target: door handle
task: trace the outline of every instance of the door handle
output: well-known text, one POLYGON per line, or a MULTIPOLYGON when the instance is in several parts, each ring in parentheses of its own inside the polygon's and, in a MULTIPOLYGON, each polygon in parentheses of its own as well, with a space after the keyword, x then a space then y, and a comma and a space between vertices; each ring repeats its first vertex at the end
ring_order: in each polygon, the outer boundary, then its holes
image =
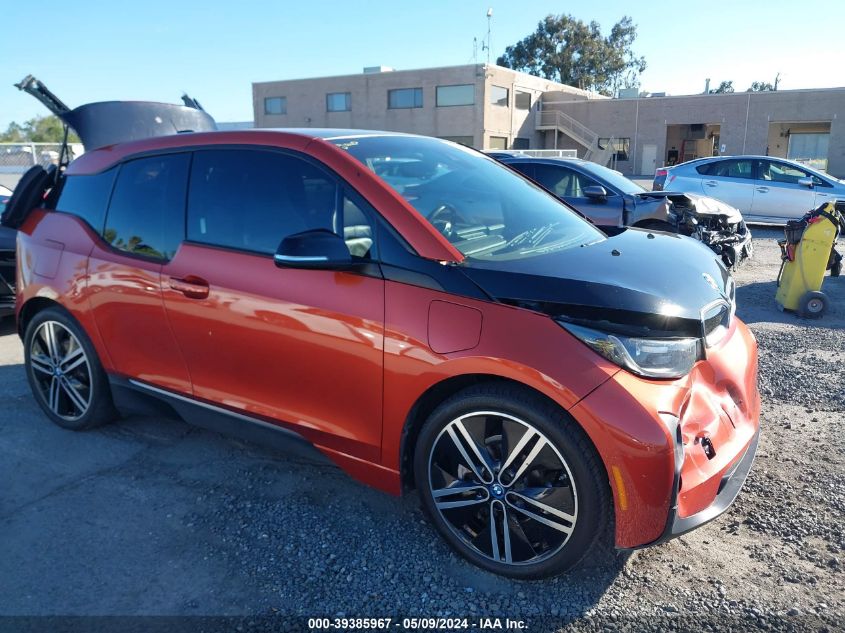
POLYGON ((208 297, 209 293, 209 285, 207 281, 199 277, 193 275, 189 275, 182 279, 169 277, 169 287, 174 290, 180 292, 189 298, 196 299, 203 299, 208 297))
POLYGON ((708 180, 710 181, 705 181, 705 183, 704 184, 709 187, 716 187, 718 183, 716 182, 718 181, 708 180))
POLYGON ((769 190, 769 188, 764 186, 758 186, 760 187, 756 187, 756 191, 762 193, 767 193, 769 190))

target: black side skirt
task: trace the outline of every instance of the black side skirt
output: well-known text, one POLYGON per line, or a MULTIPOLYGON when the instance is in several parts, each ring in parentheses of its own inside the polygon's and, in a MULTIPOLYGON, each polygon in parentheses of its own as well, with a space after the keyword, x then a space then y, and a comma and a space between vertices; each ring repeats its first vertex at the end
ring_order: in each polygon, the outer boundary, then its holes
POLYGON ((261 447, 322 464, 333 464, 330 460, 307 440, 295 432, 264 420, 176 393, 136 380, 110 375, 109 380, 115 405, 121 413, 183 420, 189 424, 247 441, 261 447))

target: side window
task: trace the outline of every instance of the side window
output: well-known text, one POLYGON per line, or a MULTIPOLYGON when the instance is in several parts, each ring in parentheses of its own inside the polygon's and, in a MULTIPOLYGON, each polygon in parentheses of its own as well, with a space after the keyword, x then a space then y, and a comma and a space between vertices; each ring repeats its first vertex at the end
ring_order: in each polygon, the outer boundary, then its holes
POLYGON ((507 166, 517 171, 527 177, 531 179, 535 179, 535 169, 533 164, 529 163, 523 163, 517 162, 515 163, 508 163, 507 166))
POLYGON ((66 176, 55 210, 72 214, 80 218, 99 234, 103 231, 106 213, 106 209, 117 169, 113 168, 107 171, 94 175, 74 175, 66 176))
POLYGON ((563 167, 548 165, 536 165, 536 180, 545 187, 560 197, 583 197, 583 189, 588 186, 599 186, 599 183, 592 179, 573 170, 563 167))
POLYGON ((753 161, 749 160, 725 160, 711 163, 707 173, 710 176, 749 179, 753 178, 753 161))
POLYGON ((186 153, 157 156, 133 160, 122 165, 118 174, 109 206, 103 236, 113 247, 131 253, 164 260, 172 258, 184 237, 184 208, 190 155, 186 153))
POLYGON ((369 256, 373 245, 372 224, 356 199, 343 193, 334 177, 308 162, 299 158, 278 152, 258 150, 223 149, 196 151, 193 160, 188 197, 187 238, 194 242, 270 255, 275 253, 282 239, 290 235, 312 229, 326 229, 343 236, 352 254, 361 257, 369 256))
POLYGON ((772 182, 797 184, 799 180, 810 177, 809 173, 788 164, 765 160, 760 162, 761 170, 761 179, 772 182))

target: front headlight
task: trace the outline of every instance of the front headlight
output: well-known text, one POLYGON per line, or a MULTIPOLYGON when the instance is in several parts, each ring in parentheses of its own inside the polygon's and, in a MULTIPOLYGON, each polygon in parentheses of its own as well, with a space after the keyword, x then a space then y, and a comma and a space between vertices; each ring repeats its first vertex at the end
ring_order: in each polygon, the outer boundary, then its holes
POLYGON ((655 378, 677 378, 688 374, 700 356, 700 347, 699 340, 695 338, 644 338, 624 336, 620 334, 604 332, 565 322, 558 322, 561 326, 608 360, 641 376, 655 378))

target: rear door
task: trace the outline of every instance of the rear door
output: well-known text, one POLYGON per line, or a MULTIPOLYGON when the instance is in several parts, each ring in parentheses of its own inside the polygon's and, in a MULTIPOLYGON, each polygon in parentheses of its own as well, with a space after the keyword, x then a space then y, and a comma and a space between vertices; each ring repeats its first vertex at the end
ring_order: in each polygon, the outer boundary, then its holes
POLYGON ((174 259, 163 267, 164 298, 171 326, 189 367, 195 397, 292 427, 315 443, 371 460, 380 456, 384 323, 384 283, 375 260, 375 235, 372 210, 338 178, 304 156, 269 149, 211 148, 194 152, 188 199, 187 242, 174 259), (276 267, 273 256, 282 238, 315 227, 342 233, 356 264, 348 270, 308 270, 276 267))
POLYGON ((748 214, 752 212, 755 195, 755 161, 751 159, 727 159, 711 162, 700 165, 695 168, 701 176, 702 193, 720 200, 737 208, 744 214, 748 214))
MULTIPOLYGON (((91 307, 97 326, 115 370, 121 375, 182 392, 190 392, 190 381, 187 370, 168 324, 163 304, 160 279, 162 266, 175 255, 184 237, 184 211, 190 153, 175 153, 127 161, 119 167, 105 218, 105 226, 96 226, 105 242, 95 242, 89 259, 88 284, 91 307)), ((73 201, 63 194, 59 204, 73 206, 73 201)), ((85 218, 90 222, 100 222, 92 218, 85 218)))
POLYGON ((549 164, 535 164, 535 180, 566 202, 585 215, 596 224, 602 226, 620 226, 623 221, 624 198, 596 180, 565 165, 549 164), (607 192, 607 198, 603 199, 588 198, 584 194, 584 189, 590 186, 602 186, 607 192))
POLYGON ((783 220, 796 219, 813 209, 816 196, 815 186, 811 187, 804 184, 799 184, 800 179, 813 179, 812 174, 788 163, 761 158, 757 175, 752 214, 756 216, 783 220))

